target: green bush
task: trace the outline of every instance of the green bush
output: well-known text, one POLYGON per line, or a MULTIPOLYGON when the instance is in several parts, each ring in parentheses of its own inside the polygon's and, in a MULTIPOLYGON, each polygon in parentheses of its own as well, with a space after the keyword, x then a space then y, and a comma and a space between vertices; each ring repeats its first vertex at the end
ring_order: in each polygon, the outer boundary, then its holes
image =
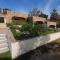
POLYGON ((32 36, 36 36, 39 35, 39 25, 34 25, 33 27, 33 24, 29 23, 31 24, 26 23, 28 24, 24 24, 21 29, 20 31, 23 32, 29 32, 31 37, 32 34, 32 36))
POLYGON ((34 25, 33 27, 33 24, 30 31, 31 35, 36 36, 37 36, 41 33, 38 32, 42 29, 39 28, 39 25, 34 25))
POLYGON ((20 40, 21 38, 20 34, 21 36, 21 34, 16 32, 15 35, 14 35, 17 40, 20 40))
POLYGON ((43 25, 39 24, 25 23, 27 24, 23 24, 21 28, 18 28, 17 25, 14 25, 10 27, 12 32, 14 35, 14 36, 17 40, 26 39, 38 36, 43 35, 45 35, 51 33, 56 32, 55 29, 51 29, 46 26, 48 25, 42 24, 43 25), (17 29, 21 32, 17 32, 16 30, 17 29))
POLYGON ((29 23, 33 23, 33 17, 30 17, 30 15, 27 19, 28 24, 29 23))
POLYGON ((41 35, 44 35, 54 32, 54 30, 47 27, 48 26, 44 24, 42 25, 38 24, 34 24, 34 25, 30 23, 31 24, 28 23, 26 24, 25 24, 21 27, 20 31, 22 32, 26 32, 24 33, 26 34, 23 33, 19 36, 22 38, 27 38, 31 37, 29 38, 41 35), (27 31, 29 34, 26 33, 27 31))
POLYGON ((15 38, 18 40, 20 39, 20 35, 21 33, 20 32, 16 32, 16 29, 12 28, 11 30, 15 38))
POLYGON ((20 30, 20 31, 24 32, 25 31, 26 32, 31 30, 32 24, 31 24, 25 23, 27 24, 24 24, 20 30))

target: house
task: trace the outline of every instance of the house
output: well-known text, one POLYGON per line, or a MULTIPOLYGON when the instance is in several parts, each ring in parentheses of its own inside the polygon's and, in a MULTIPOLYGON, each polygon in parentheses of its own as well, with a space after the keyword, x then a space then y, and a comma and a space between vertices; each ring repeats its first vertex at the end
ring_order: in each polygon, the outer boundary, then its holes
MULTIPOLYGON (((28 14, 19 13, 17 12, 13 12, 9 10, 6 9, 5 11, 3 10, 1 14, 0 12, 0 23, 6 23, 4 24, 9 23, 10 23, 14 20, 25 22, 26 22, 28 15, 28 14)), ((52 28, 56 28, 57 23, 56 22, 45 20, 47 19, 43 17, 33 16, 33 23, 42 24, 47 24, 47 26, 52 28)))
POLYGON ((39 24, 47 24, 48 27, 52 28, 56 28, 57 24, 57 22, 53 22, 53 21, 46 20, 46 18, 35 16, 33 16, 33 22, 39 24))

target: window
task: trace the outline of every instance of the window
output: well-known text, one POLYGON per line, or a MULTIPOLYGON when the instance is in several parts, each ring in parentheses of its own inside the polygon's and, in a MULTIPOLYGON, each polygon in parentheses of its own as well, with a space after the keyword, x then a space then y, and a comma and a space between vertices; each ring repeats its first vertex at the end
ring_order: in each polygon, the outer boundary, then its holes
POLYGON ((0 17, 0 23, 4 23, 4 17, 0 17))

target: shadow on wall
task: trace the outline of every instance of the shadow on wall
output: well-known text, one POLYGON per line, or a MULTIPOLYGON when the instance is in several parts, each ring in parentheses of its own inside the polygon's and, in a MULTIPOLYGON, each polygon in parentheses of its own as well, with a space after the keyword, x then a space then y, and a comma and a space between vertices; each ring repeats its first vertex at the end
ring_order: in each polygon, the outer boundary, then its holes
POLYGON ((49 35, 47 35, 45 36, 37 37, 30 39, 22 41, 19 42, 19 47, 20 45, 19 51, 19 55, 21 55, 30 51, 37 48, 38 47, 45 44, 49 42, 50 38, 49 35))
MULTIPOLYGON (((28 40, 26 40, 19 42, 19 46, 21 47, 19 48, 19 52, 18 52, 20 56, 16 58, 15 60, 19 59, 18 60, 29 60, 31 58, 31 55, 33 55, 35 53, 33 50, 34 49, 38 48, 38 50, 40 49, 45 49, 42 47, 40 48, 40 46, 46 44, 47 42, 49 42, 50 38, 48 35, 47 36, 36 37, 28 40), (24 54, 24 53, 26 53, 24 54), (32 51, 32 52, 31 51, 32 51), (31 55, 30 54, 31 54, 31 55)), ((41 54, 43 51, 41 51, 41 54)), ((39 51, 37 51, 39 53, 39 51)))

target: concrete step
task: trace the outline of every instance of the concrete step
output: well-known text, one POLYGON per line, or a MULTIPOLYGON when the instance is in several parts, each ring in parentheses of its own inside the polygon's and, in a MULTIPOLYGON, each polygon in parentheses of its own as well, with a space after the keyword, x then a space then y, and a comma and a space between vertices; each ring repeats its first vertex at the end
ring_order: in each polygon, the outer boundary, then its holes
POLYGON ((6 37, 6 35, 0 34, 0 37, 6 37))
POLYGON ((5 52, 9 51, 8 42, 6 34, 6 28, 5 30, 6 25, 4 24, 0 24, 0 54, 5 52))
POLYGON ((9 48, 7 47, 3 48, 0 49, 0 54, 5 52, 9 51, 9 48))
POLYGON ((6 36, 0 36, 0 38, 8 39, 7 38, 6 36))
POLYGON ((4 40, 5 41, 8 39, 4 38, 0 38, 0 41, 4 40))
POLYGON ((0 34, 1 35, 5 35, 7 34, 1 33, 0 34))
POLYGON ((0 44, 0 54, 5 52, 9 51, 8 43, 4 43, 0 44))
POLYGON ((0 49, 7 47, 8 47, 8 45, 4 45, 6 46, 3 45, 1 47, 0 45, 0 49))
POLYGON ((0 40, 0 44, 9 42, 6 40, 8 39, 4 40, 0 40))
POLYGON ((8 39, 5 37, 0 37, 0 42, 2 40, 6 41, 8 39))
POLYGON ((7 40, 6 34, 0 34, 0 41, 3 40, 7 41, 5 40, 7 40))
POLYGON ((4 23, 0 23, 0 28, 6 28, 6 24, 4 23))
POLYGON ((0 47, 2 47, 5 46, 3 47, 8 46, 8 43, 2 43, 1 45, 0 43, 0 47))

